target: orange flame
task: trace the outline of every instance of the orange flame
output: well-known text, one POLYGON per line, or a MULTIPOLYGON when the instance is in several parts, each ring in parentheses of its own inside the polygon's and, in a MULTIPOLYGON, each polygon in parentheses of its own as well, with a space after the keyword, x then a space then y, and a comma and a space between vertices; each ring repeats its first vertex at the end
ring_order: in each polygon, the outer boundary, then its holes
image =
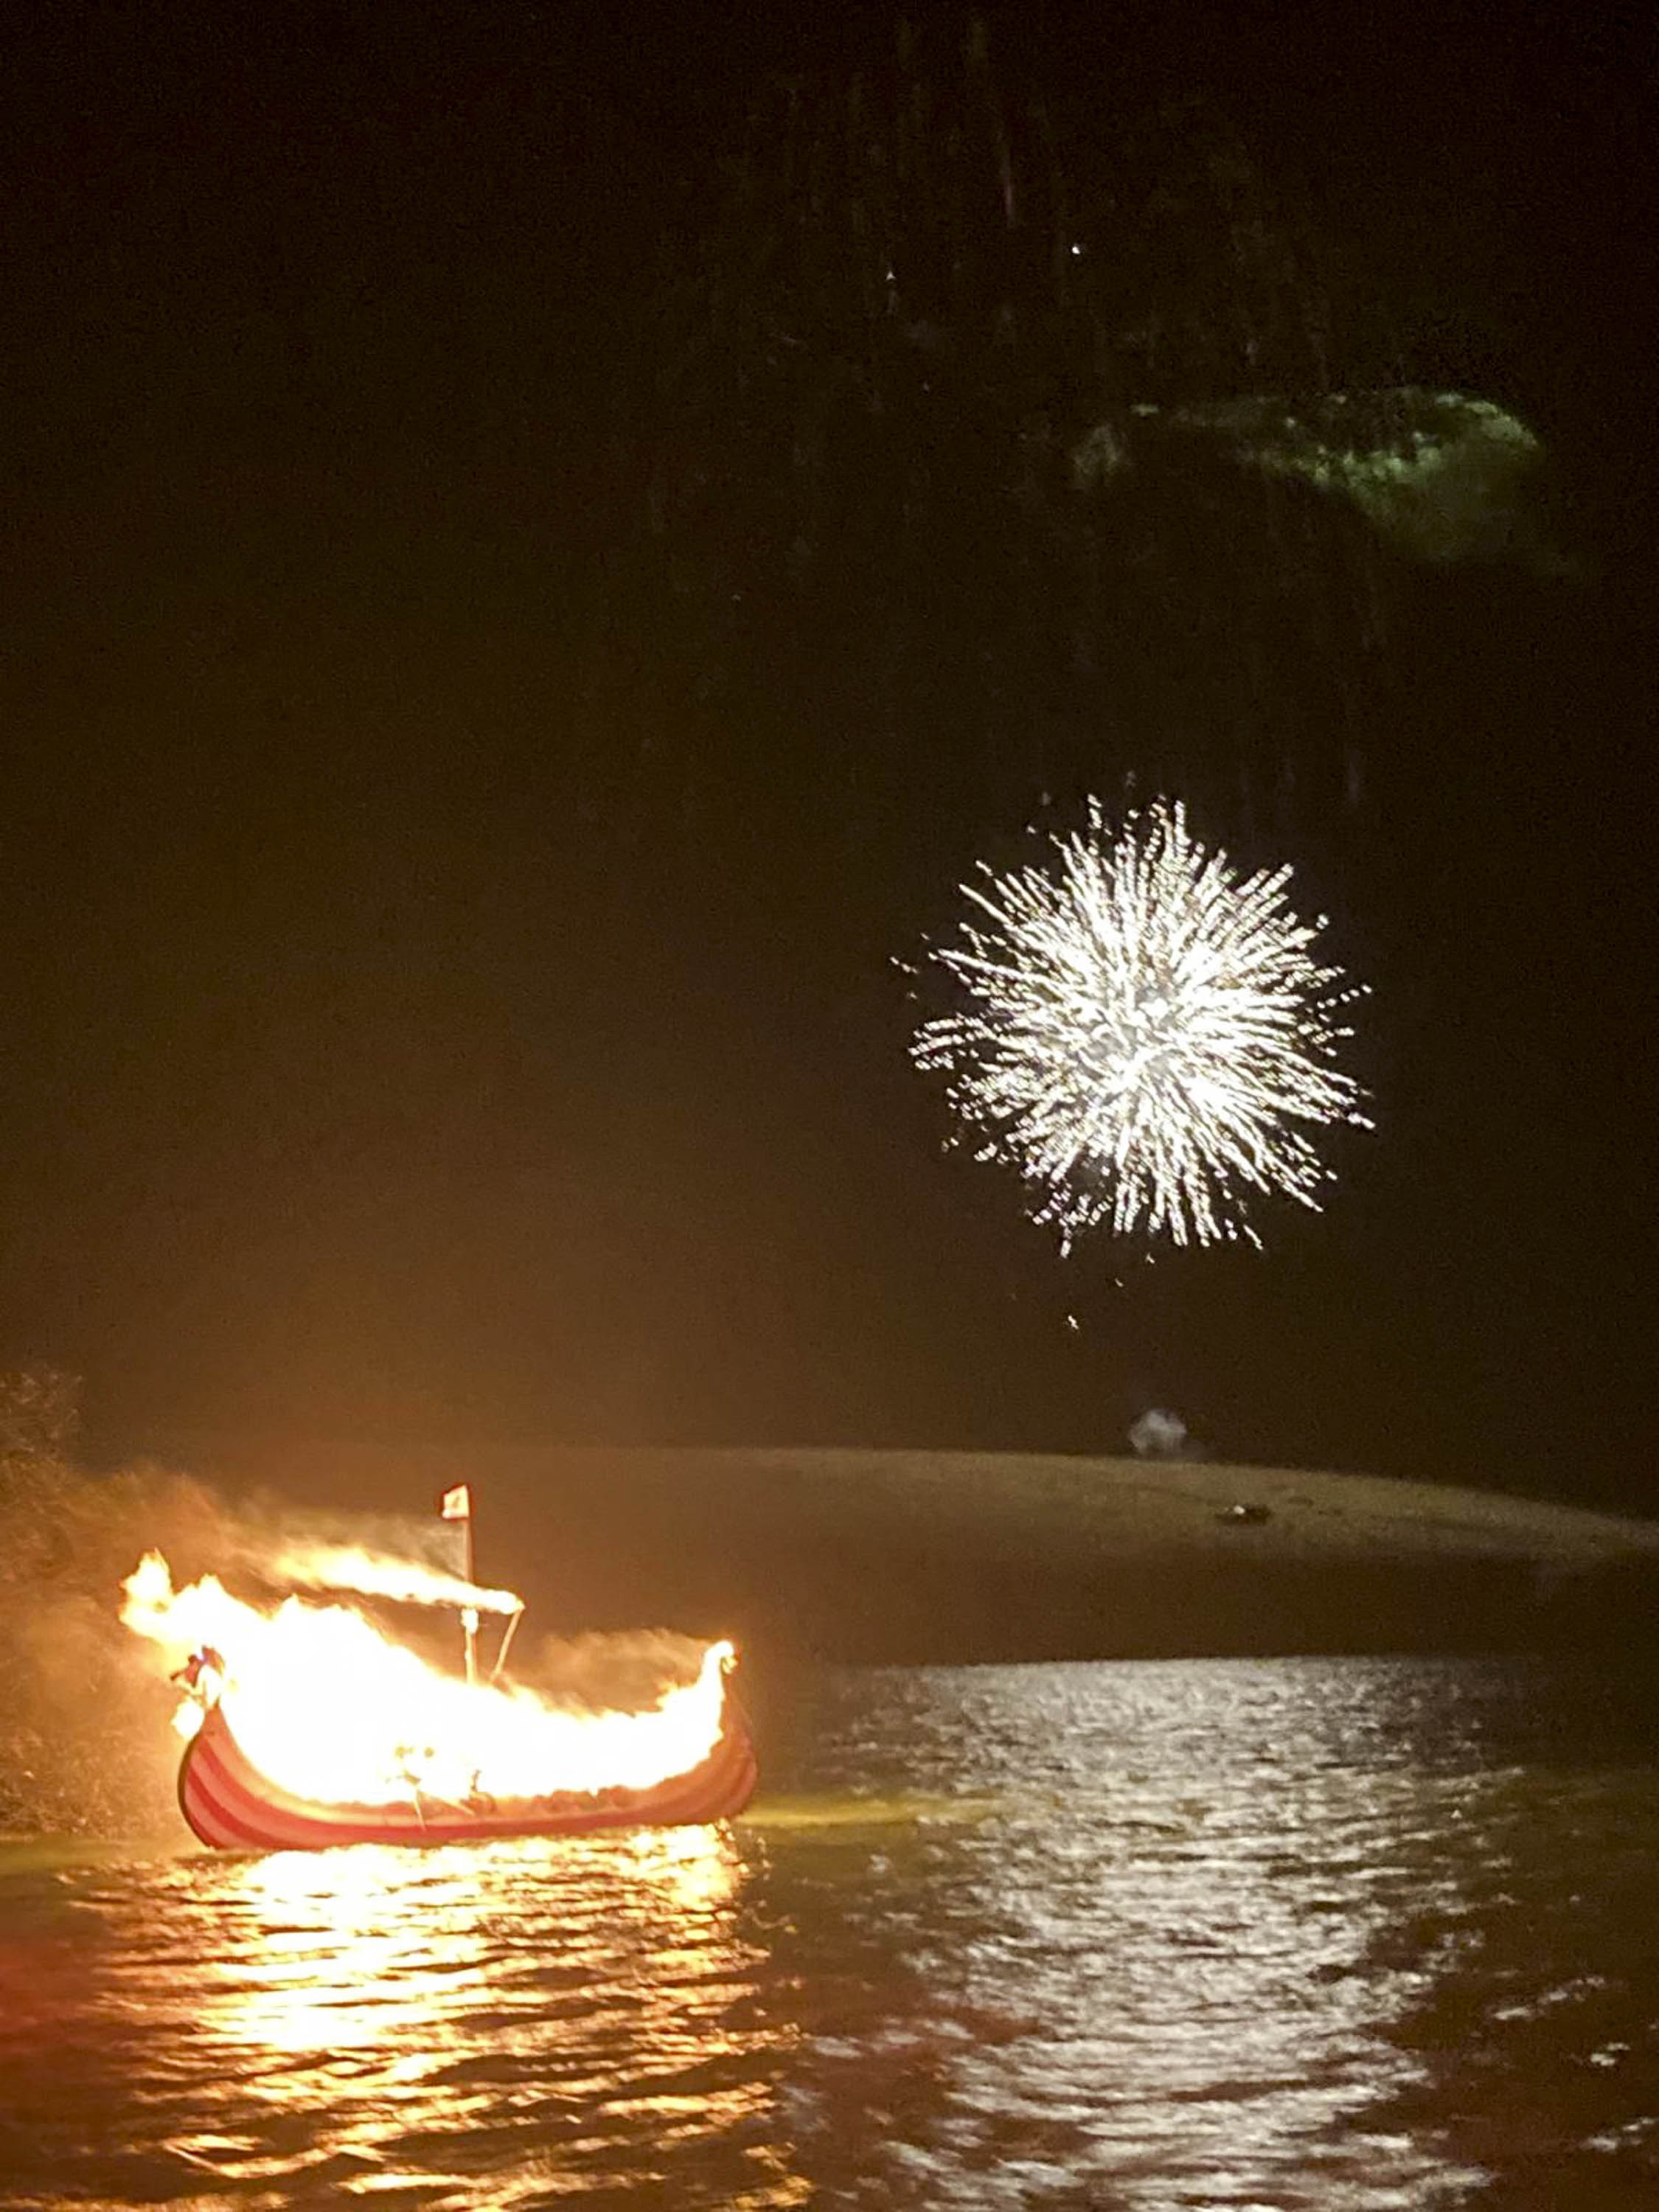
MULTIPOLYGON (((372 1805, 411 1802, 416 1796, 460 1802, 479 1792, 507 1802, 557 1792, 647 1789, 699 1765, 718 1742, 723 1716, 723 1677, 735 1654, 727 1642, 708 1646, 695 1681, 671 1688, 645 1712, 593 1712, 552 1707, 522 1686, 471 1684, 435 1670, 415 1651, 390 1641, 362 1613, 342 1605, 315 1606, 292 1596, 266 1611, 232 1596, 212 1575, 175 1590, 166 1559, 151 1552, 124 1583, 123 1623, 160 1647, 170 1668, 209 1645, 224 1656, 223 1706, 244 1753, 274 1784, 316 1802, 372 1805)), ((200 1705, 187 1697, 176 1720, 186 1735, 200 1724, 200 1705)))
POLYGON ((345 1591, 425 1606, 468 1607, 483 1614, 510 1616, 523 1610, 523 1601, 513 1591, 475 1585, 458 1576, 356 1547, 335 1544, 295 1545, 279 1551, 266 1562, 264 1571, 275 1582, 306 1588, 345 1591))

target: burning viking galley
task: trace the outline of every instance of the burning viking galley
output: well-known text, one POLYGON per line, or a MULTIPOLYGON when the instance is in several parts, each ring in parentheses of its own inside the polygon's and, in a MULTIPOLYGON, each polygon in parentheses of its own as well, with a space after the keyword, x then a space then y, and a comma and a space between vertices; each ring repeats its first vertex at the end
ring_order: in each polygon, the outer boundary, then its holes
POLYGON ((204 1844, 232 1850, 314 1849, 361 1842, 419 1845, 717 1821, 743 1810, 756 1787, 756 1761, 746 1722, 728 1686, 736 1652, 727 1640, 706 1644, 693 1672, 641 1709, 599 1710, 549 1698, 512 1677, 507 1662, 525 1607, 515 1592, 479 1585, 474 1575, 472 1489, 463 1483, 444 1492, 437 1514, 455 1556, 449 1570, 351 1545, 310 1545, 276 1557, 263 1570, 305 1586, 264 1607, 235 1595, 212 1573, 177 1588, 163 1554, 151 1551, 125 1580, 122 1621, 153 1647, 180 1694, 173 1722, 183 1741, 177 1796, 185 1820, 204 1844), (447 1668, 378 1626, 353 1598, 454 1613, 462 1667, 447 1668))

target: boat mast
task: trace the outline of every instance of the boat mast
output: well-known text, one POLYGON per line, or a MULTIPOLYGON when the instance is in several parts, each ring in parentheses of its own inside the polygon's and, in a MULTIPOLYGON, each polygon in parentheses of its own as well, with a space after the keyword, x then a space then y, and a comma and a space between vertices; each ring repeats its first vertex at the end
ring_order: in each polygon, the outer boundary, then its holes
MULTIPOLYGON (((463 1482, 445 1491, 441 1502, 441 1516, 447 1521, 459 1521, 462 1525, 464 1577, 469 1587, 476 1587, 473 1522, 470 1485, 463 1482)), ((465 1676, 470 1686, 477 1681, 476 1644, 480 1617, 476 1607, 469 1603, 459 1610, 465 1640, 465 1676)))
MULTIPOLYGON (((470 1484, 460 1484, 443 1493, 440 1510, 442 1519, 461 1523, 464 1578, 469 1588, 477 1589, 473 1522, 470 1484)), ((459 1609, 465 1638, 465 1678, 469 1685, 475 1685, 478 1678, 477 1644, 481 1619, 477 1607, 468 1603, 459 1609)), ((500 1681, 511 1644, 523 1612, 522 1601, 518 1601, 504 1627, 495 1660, 489 1679, 491 1687, 500 1681)))
MULTIPOLYGON (((470 1605, 462 1609, 461 1619, 465 1637, 465 1675, 469 1685, 475 1683, 477 1678, 476 1646, 480 1618, 476 1607, 470 1605)), ((465 1578, 469 1585, 476 1586, 474 1533, 469 1498, 469 1510, 464 1524, 465 1533, 465 1578)))
POLYGON ((514 1636, 522 1615, 522 1607, 509 1617, 503 1631, 498 1652, 489 1679, 490 1686, 495 1686, 500 1680, 514 1636))

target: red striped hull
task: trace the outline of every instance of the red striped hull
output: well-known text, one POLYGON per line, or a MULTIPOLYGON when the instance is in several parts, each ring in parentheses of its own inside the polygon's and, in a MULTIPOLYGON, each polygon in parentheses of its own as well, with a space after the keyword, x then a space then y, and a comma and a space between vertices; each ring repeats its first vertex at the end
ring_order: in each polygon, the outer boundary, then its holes
POLYGON ((182 1756, 178 1781, 179 1802, 186 1822, 202 1842, 214 1848, 244 1850, 307 1850, 361 1843, 425 1845, 485 1841, 494 1838, 583 1834, 616 1828, 710 1823, 740 1813, 754 1792, 757 1771, 751 1741, 739 1708, 728 1695, 720 1737, 711 1754, 697 1766, 646 1790, 613 1790, 593 1795, 574 1793, 465 1806, 428 1801, 375 1805, 337 1805, 303 1800, 276 1786, 243 1753, 221 1705, 213 1706, 182 1756))

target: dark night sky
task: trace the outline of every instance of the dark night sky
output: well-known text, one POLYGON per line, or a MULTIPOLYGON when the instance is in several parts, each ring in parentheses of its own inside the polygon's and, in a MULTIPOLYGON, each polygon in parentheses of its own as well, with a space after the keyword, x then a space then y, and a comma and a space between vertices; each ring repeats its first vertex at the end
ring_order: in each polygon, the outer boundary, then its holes
MULTIPOLYGON (((1222 1452, 1534 1486, 1656 1510, 1645 1430, 1646 1123, 1638 1106, 1642 774, 1655 664, 1653 384, 1639 311, 1651 279, 1653 52, 1575 19, 1440 9, 1305 40, 1165 9, 990 13, 989 52, 1011 114, 1040 94, 1109 179, 1145 118, 1186 100, 1225 122, 1366 296, 1336 336, 1331 380, 1385 380, 1388 366, 1342 331, 1387 330, 1407 378, 1485 394, 1522 413, 1553 452, 1572 578, 1440 571, 1397 583, 1405 613, 1372 665, 1322 670, 1335 632, 1310 633, 1306 681, 1215 664, 1266 726, 1287 683, 1312 726, 1323 682, 1368 758, 1364 802, 1310 795, 1264 854, 1295 860, 1376 993, 1364 1046, 1382 1124, 1322 1220, 1275 1224, 1272 1252, 1126 1269, 1099 1247, 1062 1266, 999 1175, 939 1156, 940 1108, 903 1060, 908 1010, 890 960, 950 920, 957 880, 1040 803, 1195 758, 1199 795, 1234 788, 1236 734, 1151 649, 1132 702, 1070 684, 1016 616, 986 628, 976 562, 1001 511, 964 493, 958 568, 933 549, 896 613, 858 571, 856 471, 834 483, 845 564, 787 616, 738 505, 660 546, 647 521, 652 469, 699 420, 735 483, 753 459, 743 408, 690 416, 670 368, 685 284, 744 264, 732 179, 767 86, 833 87, 891 68, 895 15, 856 10, 805 33, 730 9, 676 17, 493 5, 102 12, 35 32, 8 73, 5 927, 0 1355, 76 1369, 102 1445, 249 1432, 1115 1447, 1142 1405, 1173 1401, 1222 1452), (878 616, 902 681, 865 643, 878 616)), ((960 87, 961 33, 926 16, 931 68, 960 87)))

